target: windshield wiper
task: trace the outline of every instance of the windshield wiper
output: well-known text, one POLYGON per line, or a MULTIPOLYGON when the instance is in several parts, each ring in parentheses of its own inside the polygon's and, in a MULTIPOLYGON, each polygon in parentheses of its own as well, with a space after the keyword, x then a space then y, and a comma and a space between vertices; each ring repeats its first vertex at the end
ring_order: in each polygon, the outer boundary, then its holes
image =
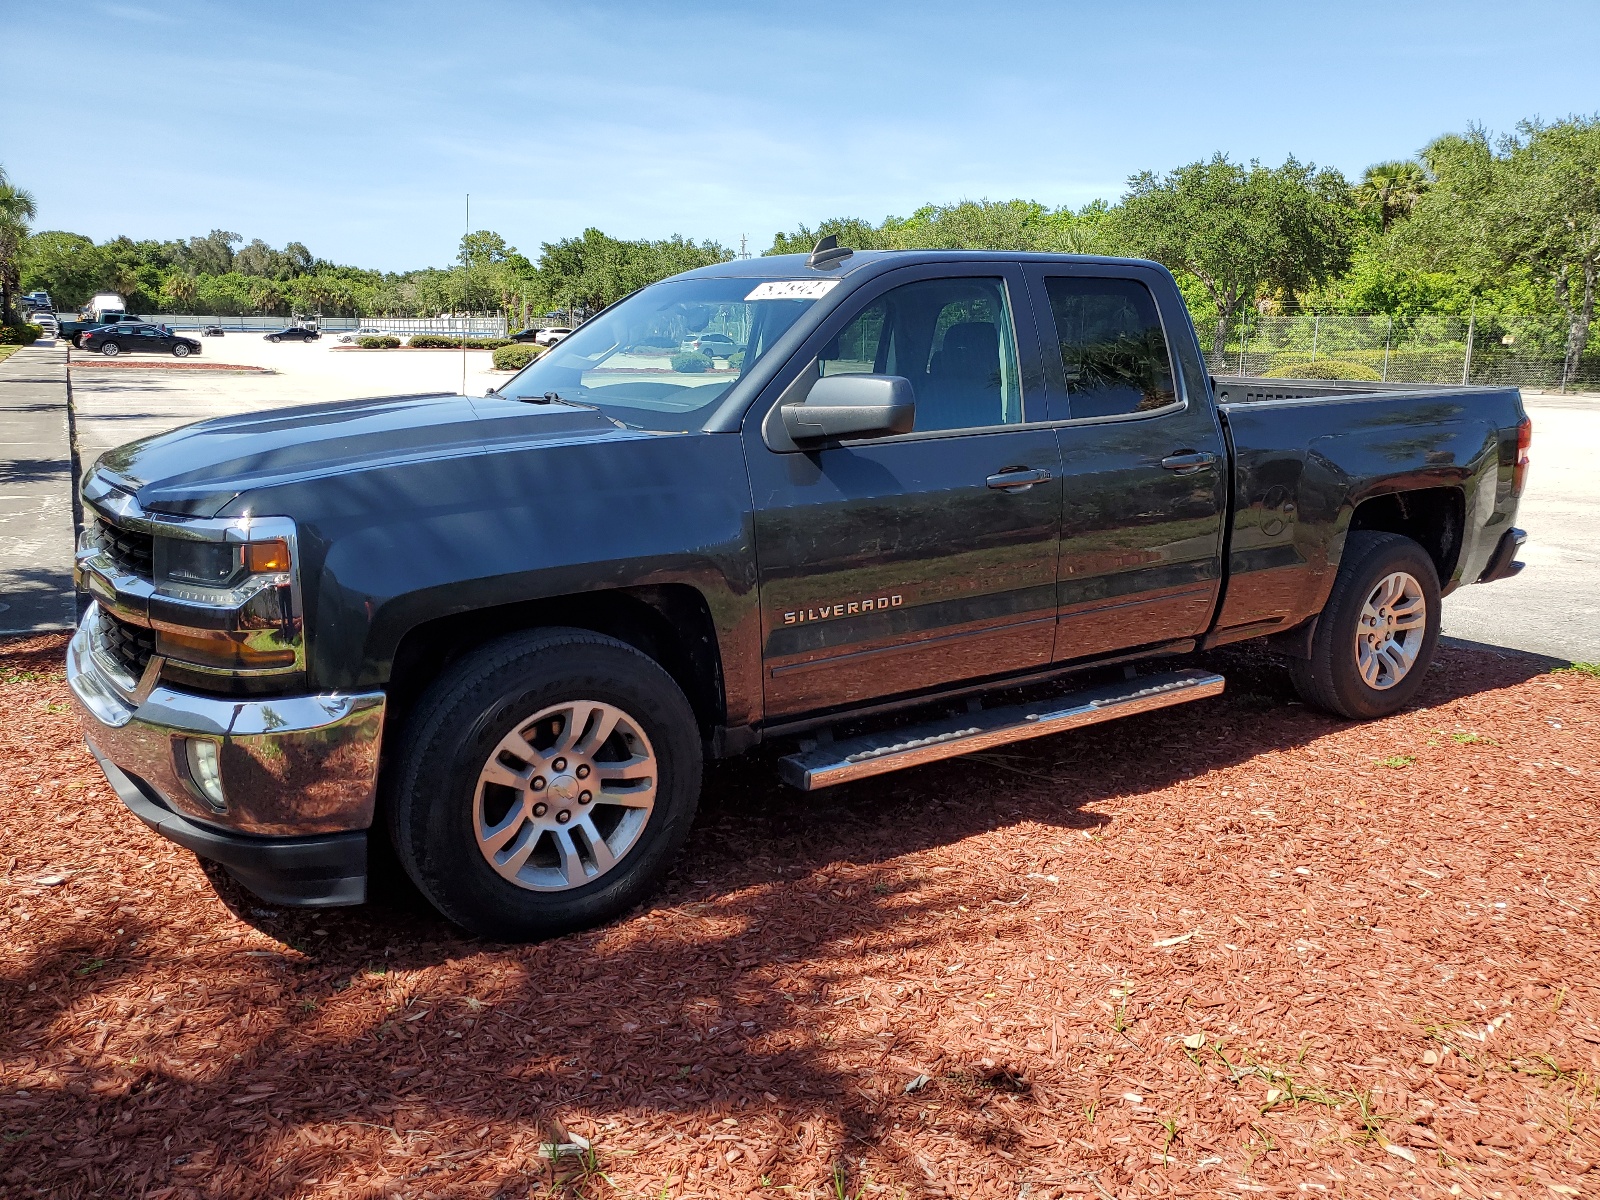
POLYGON ((541 395, 519 396, 515 398, 522 402, 533 404, 547 404, 558 403, 573 407, 594 411, 620 428, 633 429, 640 428, 620 420, 605 412, 597 405, 566 398, 554 391, 547 391, 541 395))

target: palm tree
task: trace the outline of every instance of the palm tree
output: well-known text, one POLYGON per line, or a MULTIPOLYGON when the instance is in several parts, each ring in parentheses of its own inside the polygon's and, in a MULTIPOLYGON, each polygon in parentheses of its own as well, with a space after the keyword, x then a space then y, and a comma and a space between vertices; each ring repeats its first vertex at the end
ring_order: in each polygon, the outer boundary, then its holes
POLYGON ((1408 216, 1430 183, 1422 164, 1409 160, 1379 163, 1368 168, 1361 184, 1353 191, 1357 207, 1377 213, 1381 231, 1386 233, 1395 221, 1408 216))
POLYGON ((29 232, 29 223, 36 215, 36 205, 31 193, 12 184, 0 166, 0 323, 8 323, 12 309, 12 296, 20 287, 20 258, 22 245, 29 232))

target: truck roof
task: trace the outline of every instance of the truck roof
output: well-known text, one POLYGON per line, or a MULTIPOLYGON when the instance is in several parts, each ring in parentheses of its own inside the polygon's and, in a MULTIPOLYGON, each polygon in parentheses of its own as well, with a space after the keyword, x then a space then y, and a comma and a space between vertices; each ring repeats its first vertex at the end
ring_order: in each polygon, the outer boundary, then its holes
POLYGON ((874 250, 855 251, 848 258, 817 268, 807 266, 807 254, 777 255, 737 259, 692 270, 676 277, 711 277, 769 279, 788 279, 810 277, 842 279, 869 275, 897 267, 927 263, 994 262, 1027 262, 1148 266, 1163 270, 1157 263, 1141 259, 999 250, 919 250, 874 250))

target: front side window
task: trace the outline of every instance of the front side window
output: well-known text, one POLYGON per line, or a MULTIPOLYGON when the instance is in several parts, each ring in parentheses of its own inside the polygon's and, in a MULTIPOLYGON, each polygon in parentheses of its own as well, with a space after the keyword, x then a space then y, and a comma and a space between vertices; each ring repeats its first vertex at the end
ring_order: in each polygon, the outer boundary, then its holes
POLYGON ((1150 290, 1138 280, 1054 275, 1044 280, 1059 344, 1071 418, 1123 415, 1165 408, 1176 400, 1170 353, 1150 290))
POLYGON ((818 374, 869 373, 903 376, 912 382, 916 403, 915 432, 1013 424, 1022 422, 1022 401, 1016 345, 1005 283, 1001 278, 963 277, 920 281, 895 288, 868 304, 824 349, 817 361, 818 374))
POLYGON ((716 277, 668 280, 648 287, 572 331, 497 391, 503 397, 532 399, 549 395, 593 406, 625 424, 661 431, 696 431, 718 403, 773 345, 828 289, 822 281, 781 282, 716 277))

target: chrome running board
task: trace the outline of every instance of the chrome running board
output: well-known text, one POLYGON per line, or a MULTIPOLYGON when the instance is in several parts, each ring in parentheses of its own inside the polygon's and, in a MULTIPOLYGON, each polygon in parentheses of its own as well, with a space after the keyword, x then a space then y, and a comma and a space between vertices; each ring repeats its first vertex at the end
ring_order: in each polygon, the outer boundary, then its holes
POLYGON ((1221 694, 1225 685, 1224 677, 1210 672, 1187 670, 1151 675, 1067 693, 1038 702, 969 713, 838 742, 828 742, 780 759, 780 773, 785 783, 808 791, 1013 743, 1221 694))

